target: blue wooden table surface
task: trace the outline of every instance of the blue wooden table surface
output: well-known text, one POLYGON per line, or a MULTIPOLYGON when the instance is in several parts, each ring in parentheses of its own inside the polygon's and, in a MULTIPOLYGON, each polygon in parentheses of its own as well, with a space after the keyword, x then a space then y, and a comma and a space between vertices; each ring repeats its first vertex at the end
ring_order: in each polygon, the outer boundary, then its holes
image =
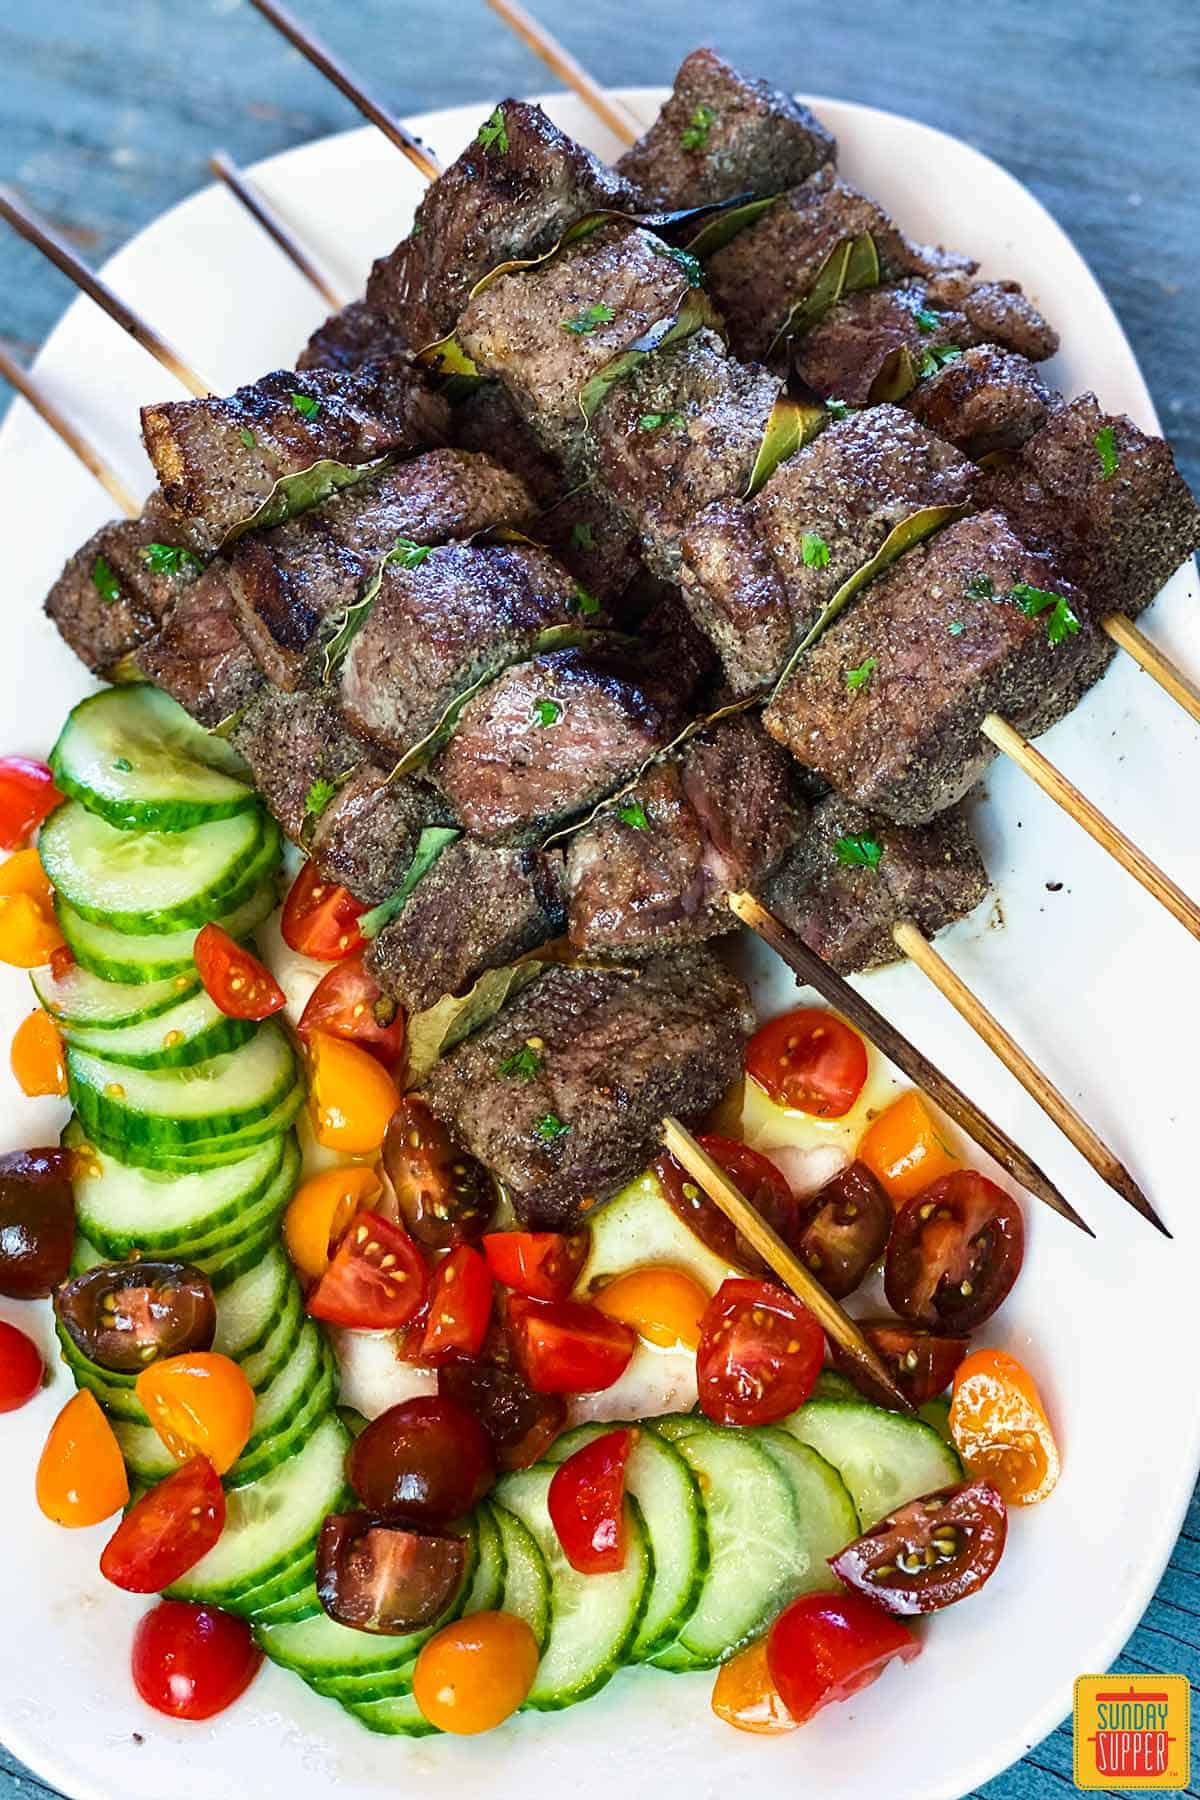
MULTIPOLYGON (((603 82, 666 82, 686 51, 705 37, 743 65, 792 87, 876 104, 948 130, 996 158, 1032 188, 1067 229, 1104 284, 1134 345, 1187 479, 1200 486, 1200 381, 1197 231, 1200 188, 1200 7, 1193 0, 1006 0, 1003 5, 865 0, 833 8, 755 0, 704 8, 689 0, 614 0, 588 8, 573 0, 535 0, 536 10, 603 82)), ((96 263, 173 202, 207 181, 206 157, 220 143, 242 164, 359 122, 353 110, 241 0, 63 0, 45 9, 9 1, 0 11, 0 169, 96 263)), ((302 14, 401 113, 473 100, 485 93, 537 91, 554 83, 480 1, 292 0, 302 14)), ((1117 1666, 1139 1672, 1183 1672, 1200 1688, 1200 1501, 1197 1497, 1159 1592, 1117 1666)), ((23 355, 34 351, 71 297, 66 282, 23 245, 9 240, 0 263, 0 339, 23 355)), ((986 1800, 1048 1800, 1072 1789, 1070 1728, 1061 1728, 985 1789, 986 1800)), ((51 1792, 0 1749, 0 1800, 51 1792)))

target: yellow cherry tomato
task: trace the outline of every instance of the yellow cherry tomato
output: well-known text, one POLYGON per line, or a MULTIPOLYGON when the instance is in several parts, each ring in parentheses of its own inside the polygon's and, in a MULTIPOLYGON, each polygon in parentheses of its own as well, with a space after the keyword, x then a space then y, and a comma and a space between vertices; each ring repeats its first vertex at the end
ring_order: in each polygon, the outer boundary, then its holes
POLYGON ((124 1506, 130 1497, 126 1468, 115 1434, 93 1393, 85 1389, 76 1393, 66 1404, 52 1425, 39 1461, 36 1476, 36 1499, 42 1512, 57 1523, 70 1528, 88 1527, 107 1519, 124 1506))
POLYGON ((12 1070, 22 1091, 30 1096, 67 1094, 67 1086, 63 1047, 57 1028, 47 1013, 39 1008, 24 1019, 14 1034, 10 1057, 12 1070))
POLYGON ((388 1124, 401 1102, 395 1083, 376 1058, 353 1043, 318 1029, 311 1034, 309 1045, 311 1059, 310 1104, 315 1138, 325 1147, 353 1154, 367 1154, 380 1149, 388 1124))
POLYGON ((221 1475, 238 1459, 250 1436, 255 1406, 254 1392, 242 1369, 227 1356, 212 1352, 187 1352, 149 1364, 137 1377, 135 1392, 164 1445, 181 1463, 196 1455, 205 1455, 221 1475))
POLYGON ((708 1294, 689 1274, 673 1266, 663 1265, 636 1269, 618 1277, 592 1297, 593 1304, 603 1313, 628 1325, 642 1338, 658 1347, 696 1349, 700 1341, 700 1322, 709 1300, 708 1294))
POLYGON ((722 1720, 745 1732, 764 1735, 786 1732, 797 1729, 797 1721, 788 1711, 771 1677, 767 1660, 767 1641, 765 1636, 733 1657, 721 1667, 717 1675, 711 1699, 712 1710, 722 1720))
POLYGON ((424 1717, 443 1732, 470 1736, 494 1728, 511 1716, 524 1701, 536 1674, 540 1653, 533 1632, 525 1620, 503 1612, 480 1612, 448 1625, 434 1635, 421 1650, 413 1670, 413 1695, 424 1717))
POLYGON ((911 1089, 898 1096, 873 1122, 858 1145, 857 1158, 871 1169, 897 1208, 930 1184, 960 1167, 959 1160, 941 1137, 938 1126, 920 1092, 911 1089))
POLYGON ((326 1169, 304 1181, 297 1189, 284 1215, 283 1234, 288 1254, 299 1273, 314 1281, 324 1274, 336 1246, 357 1211, 370 1208, 381 1193, 381 1184, 375 1170, 359 1164, 326 1169))
POLYGON ((1034 1379, 1018 1360, 998 1350, 984 1348, 972 1352, 960 1363, 954 1378, 949 1424, 954 1443, 972 1473, 991 1481, 1009 1505, 1031 1505, 1045 1499, 1056 1485, 1061 1469, 1060 1455, 1034 1379))
POLYGON ((0 864, 0 961, 24 968, 43 966, 64 942, 54 913, 52 888, 46 877, 36 849, 19 850, 0 864))

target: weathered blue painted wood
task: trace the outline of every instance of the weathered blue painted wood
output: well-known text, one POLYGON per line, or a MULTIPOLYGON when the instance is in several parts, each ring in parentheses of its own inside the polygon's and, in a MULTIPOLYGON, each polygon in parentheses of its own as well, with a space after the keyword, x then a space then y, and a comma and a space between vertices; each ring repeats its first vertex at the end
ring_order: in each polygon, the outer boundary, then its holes
MULTIPOLYGON (((749 0, 704 11, 688 0, 583 8, 574 0, 536 0, 536 10, 601 80, 613 83, 663 82, 704 29, 734 58, 785 83, 904 112, 964 138, 1012 169, 1050 207, 1096 270, 1132 339, 1187 478, 1200 485, 1200 358, 1196 356, 1197 198, 1200 193, 1200 8, 1188 0, 1012 0, 986 7, 928 0, 917 10, 878 0, 832 9, 749 0)), ((207 181, 206 158, 219 142, 245 163, 358 121, 352 110, 240 0, 185 8, 173 0, 59 0, 54 8, 8 7, 0 17, 0 175, 13 180, 97 262, 163 209, 207 181)), ((542 68, 476 0, 402 7, 393 0, 297 0, 300 12, 402 112, 552 85, 542 68)), ((1183 1672, 1200 1688, 1200 1496, 1160 1589, 1118 1667, 1183 1672)), ((66 283, 22 245, 7 241, 0 266, 0 338, 32 351, 70 298, 66 283)), ((1069 1730, 1059 1729, 1018 1766, 966 1800, 1053 1800, 1072 1792, 1069 1730)), ((28 1800, 50 1791, 0 1749, 0 1800, 28 1800)))

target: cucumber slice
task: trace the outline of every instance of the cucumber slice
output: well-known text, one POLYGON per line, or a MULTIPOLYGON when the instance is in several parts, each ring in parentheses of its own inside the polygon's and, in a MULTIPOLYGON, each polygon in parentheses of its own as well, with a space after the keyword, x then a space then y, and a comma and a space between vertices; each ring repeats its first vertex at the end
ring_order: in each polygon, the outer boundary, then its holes
MULTIPOLYGON (((174 932, 136 936, 84 918, 60 897, 56 899, 56 912, 60 930, 80 967, 100 979, 115 984, 150 986, 180 975, 195 976, 194 947, 198 926, 174 932)), ((268 834, 258 866, 258 880, 250 896, 231 911, 221 913, 215 920, 237 940, 243 939, 273 913, 278 900, 273 876, 279 855, 268 834)))
POLYGON ((505 1475, 497 1485, 496 1500, 525 1524, 541 1551, 551 1580, 550 1630, 534 1681, 524 1705, 535 1710, 554 1710, 570 1705, 599 1691, 626 1660, 640 1624, 653 1573, 649 1542, 635 1499, 626 1498, 627 1555, 624 1569, 609 1574, 581 1575, 567 1560, 548 1512, 547 1497, 554 1467, 543 1464, 505 1475))
POLYGON ((863 1395, 850 1379, 833 1368, 826 1366, 821 1369, 809 1399, 825 1399, 860 1403, 863 1399, 863 1395))
POLYGON ((217 1303, 217 1323, 212 1349, 242 1362, 260 1351, 271 1337, 290 1304, 293 1292, 298 1290, 290 1262, 281 1246, 276 1245, 259 1263, 225 1291, 217 1303))
POLYGON ((303 1327, 295 1355, 285 1362, 271 1384, 258 1396, 251 1439, 225 1478, 227 1487, 240 1487, 261 1479, 273 1468, 292 1457, 334 1405, 337 1389, 337 1373, 333 1353, 319 1328, 311 1320, 303 1327))
POLYGON ((184 1067, 238 1048, 255 1034, 255 1021, 226 1016, 202 987, 164 1013, 124 1027, 93 1029, 63 1024, 60 1028, 63 1039, 70 1048, 91 1052, 123 1067, 166 1068, 184 1067))
POLYGON ((499 1532, 505 1564, 502 1610, 524 1619, 531 1629, 540 1648, 544 1648, 549 1634, 551 1611, 551 1582, 546 1562, 534 1538, 516 1514, 508 1511, 493 1496, 488 1499, 499 1532))
POLYGON ((950 1402, 944 1397, 939 1396, 923 1403, 917 1408, 918 1416, 948 1443, 952 1442, 949 1424, 950 1402))
POLYGON ((200 979, 196 969, 154 983, 115 983, 103 979, 75 962, 59 977, 48 967, 29 972, 38 1001, 64 1030, 119 1031, 157 1017, 173 1009, 200 990, 200 979))
MULTIPOLYGON (((310 1589, 315 1578, 315 1556, 317 1537, 315 1532, 295 1558, 282 1570, 246 1591, 221 1603, 225 1609, 251 1620, 266 1608, 277 1603, 297 1599, 310 1589)), ((339 1508, 349 1504, 349 1493, 344 1490, 338 1504, 339 1508)))
POLYGON ((286 1034, 276 1021, 267 1021, 249 1043, 234 1051, 182 1069, 148 1070, 114 1065, 89 1052, 66 1049, 68 1089, 86 1133, 124 1145, 146 1145, 172 1151, 239 1134, 269 1116, 296 1084, 297 1062, 286 1034))
POLYGON ((839 1472, 823 1456, 779 1426, 756 1428, 754 1438, 783 1472, 791 1487, 810 1563, 808 1573, 797 1592, 836 1589, 839 1583, 827 1561, 860 1535, 861 1527, 856 1507, 839 1472))
POLYGON ((653 1657, 655 1666, 676 1670, 708 1668, 724 1660, 761 1632, 804 1585, 811 1563, 790 1480, 750 1432, 720 1428, 693 1414, 656 1419, 646 1426, 664 1436, 684 1456, 700 1484, 708 1524, 710 1564, 696 1607, 673 1644, 653 1657))
POLYGON ((962 1481, 964 1472, 957 1454, 930 1425, 863 1402, 820 1401, 809 1401, 781 1423, 796 1437, 819 1452, 841 1475, 857 1509, 864 1532, 908 1500, 962 1481))
MULTIPOLYGON (((630 1661, 644 1661, 671 1642, 695 1607, 708 1567, 708 1545, 704 1507, 697 1481, 683 1456, 660 1434, 631 1427, 637 1432, 626 1466, 626 1486, 639 1505, 653 1556, 653 1575, 643 1617, 630 1650, 630 1661)), ((545 1460, 558 1466, 585 1443, 621 1426, 589 1423, 563 1435, 548 1449, 545 1460)))
POLYGON ((175 831, 238 814, 257 803, 245 765, 228 743, 200 726, 164 692, 146 683, 105 689, 74 707, 48 759, 59 789, 120 829, 175 831))
POLYGON ((134 1391, 135 1376, 107 1370, 91 1361, 76 1345, 57 1320, 55 1326, 62 1358, 78 1388, 86 1389, 93 1393, 106 1413, 112 1418, 147 1426, 147 1416, 134 1391))
POLYGON ((180 1146, 119 1141, 94 1130, 88 1132, 89 1141, 97 1148, 128 1165, 170 1172, 187 1173, 240 1161, 253 1149, 273 1138, 285 1136, 305 1102, 306 1090, 303 1075, 298 1073, 296 1081, 280 1102, 263 1118, 233 1134, 180 1146))
POLYGON ((41 830, 38 847, 43 867, 54 888, 80 916, 128 934, 165 933, 200 924, 241 904, 257 881, 246 877, 261 854, 264 836, 278 840, 278 831, 259 809, 178 832, 128 832, 111 825, 73 800, 55 810, 41 830))
POLYGON ((370 1703, 345 1705, 345 1709, 371 1731, 392 1736, 419 1737, 437 1734, 438 1729, 427 1720, 420 1710, 413 1695, 409 1693, 370 1703))
MULTIPOLYGON (((296 1354, 306 1319, 303 1296, 299 1283, 292 1279, 287 1285, 285 1302, 264 1344, 239 1359, 245 1376, 256 1394, 261 1394, 272 1384, 287 1362, 296 1354)), ((218 1303, 218 1324, 221 1310, 220 1302, 226 1295, 220 1295, 218 1303)))
POLYGON ((711 1295, 725 1278, 745 1273, 713 1252, 671 1208, 653 1171, 648 1171, 590 1216, 590 1246, 587 1260, 576 1283, 575 1296, 586 1299, 617 1276, 634 1267, 662 1264, 684 1269, 711 1295))
POLYGON ((304 1589, 254 1609, 252 1617, 256 1629, 260 1626, 288 1623, 296 1623, 321 1613, 322 1609, 315 1588, 311 1583, 304 1589))

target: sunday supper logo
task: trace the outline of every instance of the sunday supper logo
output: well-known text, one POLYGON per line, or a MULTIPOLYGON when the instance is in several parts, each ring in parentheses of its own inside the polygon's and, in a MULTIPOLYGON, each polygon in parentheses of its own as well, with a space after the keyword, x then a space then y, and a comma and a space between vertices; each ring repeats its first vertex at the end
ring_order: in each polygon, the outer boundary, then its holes
POLYGON ((1123 1687, 1116 1684, 1125 1677, 1082 1675, 1076 1680, 1074 1695, 1074 1783, 1083 1790, 1179 1790, 1187 1787, 1190 1779, 1190 1687, 1185 1675, 1129 1677, 1123 1687))

